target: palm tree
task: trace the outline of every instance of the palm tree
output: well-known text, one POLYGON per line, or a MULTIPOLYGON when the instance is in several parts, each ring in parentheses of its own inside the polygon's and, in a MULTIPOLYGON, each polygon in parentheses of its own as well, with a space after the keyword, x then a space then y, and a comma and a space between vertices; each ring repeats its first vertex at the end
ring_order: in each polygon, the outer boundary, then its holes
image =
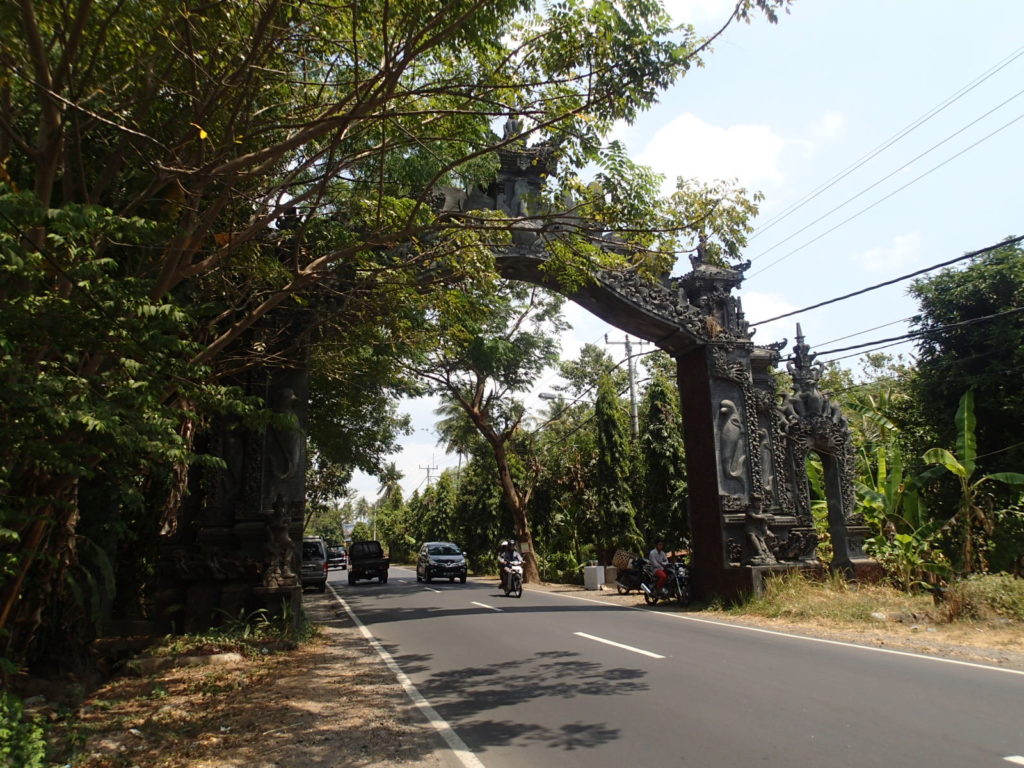
POLYGON ((378 500, 374 508, 373 527, 374 540, 377 538, 376 522, 377 518, 377 509, 384 505, 393 505, 396 501, 400 503, 402 494, 400 482, 404 475, 397 467, 395 462, 390 462, 378 475, 380 482, 378 490, 378 500))

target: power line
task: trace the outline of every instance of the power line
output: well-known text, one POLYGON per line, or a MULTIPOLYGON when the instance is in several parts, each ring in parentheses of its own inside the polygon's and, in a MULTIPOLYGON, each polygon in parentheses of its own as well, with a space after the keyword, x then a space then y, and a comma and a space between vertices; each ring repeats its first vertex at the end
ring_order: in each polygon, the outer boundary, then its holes
POLYGON ((779 246, 787 242, 860 197, 902 171, 923 157, 932 152, 987 117, 1013 100, 1024 94, 1023 89, 991 109, 913 158, 883 177, 861 190, 851 197, 826 212, 752 258, 751 261, 755 261, 759 258, 769 253, 779 246))
POLYGON ((750 276, 750 278, 765 271, 836 230, 912 185, 987 140, 1024 118, 1024 112, 990 133, 893 191, 844 220, 772 262, 750 276))
POLYGON ((751 236, 751 241, 827 190, 936 115, 1024 54, 1024 46, 1015 51, 971 82, 966 85, 869 152, 827 181, 817 187, 798 201, 785 209, 771 219, 751 236))
POLYGON ((910 316, 879 325, 850 334, 832 339, 821 343, 822 346, 862 335, 883 328, 910 320, 912 316, 910 316))
POLYGON ((910 332, 903 335, 881 339, 850 346, 817 352, 818 356, 854 350, 890 342, 896 342, 925 336, 958 327, 962 327, 1015 314, 1024 311, 1024 306, 1020 306, 1000 312, 934 327, 910 332))
POLYGON ((951 265, 1010 245, 1014 245, 1024 240, 1024 236, 1019 236, 1006 239, 1000 242, 940 263, 885 281, 864 288, 844 295, 827 300, 750 324, 750 327, 754 327, 815 309, 867 293, 937 269, 951 265))

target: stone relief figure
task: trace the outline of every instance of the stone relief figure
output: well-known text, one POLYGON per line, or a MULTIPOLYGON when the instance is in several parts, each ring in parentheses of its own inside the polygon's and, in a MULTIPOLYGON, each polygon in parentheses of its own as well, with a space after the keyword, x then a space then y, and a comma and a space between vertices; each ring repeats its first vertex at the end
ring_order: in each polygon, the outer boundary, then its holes
MULTIPOLYGON (((287 502, 302 500, 301 484, 303 480, 305 436, 296 425, 295 429, 271 427, 267 435, 267 491, 264 498, 275 502, 280 495, 287 502)), ((292 388, 284 387, 276 395, 273 409, 277 414, 297 416, 296 409, 298 398, 292 388)))
POLYGON ((730 400, 721 400, 719 414, 721 423, 720 434, 721 456, 723 468, 727 476, 738 479, 743 477, 744 465, 747 457, 743 450, 742 440, 743 434, 742 420, 735 404, 730 400))
POLYGON ((291 566, 294 550, 294 544, 289 533, 290 515, 282 497, 279 495, 274 502, 272 515, 267 523, 268 533, 266 548, 267 554, 266 565, 263 576, 263 586, 270 588, 293 586, 298 582, 291 566))
POLYGON ((745 512, 744 534, 751 552, 748 564, 753 565, 772 565, 778 562, 771 550, 771 542, 775 538, 768 527, 768 515, 761 513, 759 505, 754 505, 745 512))
POLYGON ((515 140, 522 132, 522 121, 514 116, 513 115, 509 115, 503 127, 502 141, 515 140))
POLYGON ((527 179, 523 178, 517 178, 514 183, 510 205, 510 215, 514 217, 526 217, 530 215, 529 211, 528 198, 530 194, 530 189, 527 179))

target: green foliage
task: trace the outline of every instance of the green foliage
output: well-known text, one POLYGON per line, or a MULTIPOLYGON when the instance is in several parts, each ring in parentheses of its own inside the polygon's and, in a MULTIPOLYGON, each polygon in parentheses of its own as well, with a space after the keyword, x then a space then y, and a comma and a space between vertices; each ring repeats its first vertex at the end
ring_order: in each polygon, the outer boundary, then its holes
POLYGON ((964 268, 950 268, 913 282, 910 291, 919 304, 919 313, 913 322, 914 329, 923 333, 918 342, 917 371, 912 380, 916 416, 928 431, 915 446, 919 453, 932 446, 953 444, 961 430, 947 415, 955 410, 964 391, 974 390, 974 431, 981 456, 977 459, 979 471, 985 474, 1024 467, 1024 451, 1017 426, 1024 421, 1024 393, 1007 383, 1015 380, 1024 366, 1024 337, 1018 313, 943 330, 939 327, 1001 313, 1024 305, 1024 250, 1013 245, 970 260, 964 268))
MULTIPOLYGON (((557 277, 572 285, 591 266, 628 266, 653 276, 672 262, 644 232, 663 222, 661 206, 647 204, 657 183, 649 171, 626 163, 624 150, 601 145, 616 120, 631 120, 696 63, 709 43, 687 26, 675 28, 658 2, 492 0, 472 7, 426 0, 306 3, 118 4, 26 1, 24 14, 0 14, 0 53, 5 61, 0 156, 0 369, 5 384, 0 411, 0 530, 0 569, 13 570, 0 593, 0 624, 17 601, 22 632, 11 646, 27 654, 41 620, 47 637, 68 637, 61 607, 103 580, 102 559, 93 555, 88 577, 75 569, 80 532, 126 572, 150 575, 157 532, 176 528, 205 427, 223 418, 258 427, 272 418, 230 387, 256 369, 292 361, 296 352, 280 331, 297 316, 329 318, 303 335, 315 344, 311 441, 333 476, 316 491, 325 506, 354 466, 376 473, 405 426, 390 407, 393 395, 416 389, 394 361, 427 358, 440 338, 445 356, 484 367, 501 384, 489 413, 493 433, 513 436, 524 413, 514 399, 552 358, 555 343, 543 328, 523 326, 507 338, 489 332, 487 312, 495 307, 492 245, 508 243, 507 222, 485 213, 455 218, 431 206, 432 188, 488 181, 494 171, 495 117, 522 114, 525 140, 544 139, 557 148, 560 177, 549 179, 548 202, 579 186, 576 176, 589 162, 601 163, 604 187, 587 196, 580 212, 603 231, 625 231, 630 248, 614 258, 571 236, 554 261, 557 277)), ((743 0, 733 17, 762 12, 771 22, 789 0, 743 0)), ((742 234, 742 225, 727 215, 717 230, 726 251, 742 234)), ((145 579, 139 578, 130 602, 144 604, 145 579)))
POLYGON ((685 456, 676 387, 660 376, 656 376, 645 392, 640 422, 639 459, 640 476, 642 480, 636 517, 645 541, 653 541, 659 537, 664 537, 668 551, 684 548, 689 540, 689 525, 687 505, 685 456))
POLYGON ((542 559, 540 566, 542 579, 548 582, 570 584, 583 584, 582 570, 575 557, 571 553, 555 552, 542 559))
POLYGON ((988 504, 981 498, 980 488, 991 480, 1018 488, 1024 485, 1024 473, 1008 472, 998 472, 975 478, 976 460, 976 450, 974 403, 974 391, 968 390, 961 398, 955 420, 957 428, 956 455, 941 447, 932 448, 925 452, 923 459, 927 464, 940 466, 956 477, 960 490, 960 497, 957 511, 947 522, 948 527, 958 526, 961 546, 961 570, 969 574, 975 566, 974 556, 978 550, 976 539, 981 533, 990 537, 995 529, 988 504))
POLYGON ((234 615, 220 610, 219 625, 203 632, 169 635, 148 651, 152 656, 204 655, 217 653, 238 652, 250 657, 258 657, 271 652, 294 649, 299 643, 307 642, 317 634, 318 628, 303 615, 296 617, 287 603, 283 603, 281 612, 273 614, 264 609, 247 612, 243 610, 234 615))
POLYGON ((909 592, 919 587, 934 584, 936 579, 948 577, 951 570, 937 544, 936 535, 941 528, 941 521, 933 522, 905 533, 892 531, 881 533, 865 541, 865 551, 877 559, 895 585, 905 591, 909 592))
POLYGON ((373 530, 370 524, 365 521, 361 520, 356 522, 352 530, 351 538, 352 542, 373 540, 373 530))
POLYGON ((22 768, 43 768, 45 757, 45 744, 43 727, 35 720, 26 720, 20 700, 8 691, 0 690, 0 765, 22 768))
POLYGON ((991 547, 988 552, 988 562, 992 572, 1004 572, 1024 575, 1024 505, 1020 499, 1013 504, 994 512, 993 517, 995 531, 990 541, 991 547))
POLYGON ((642 550, 644 542, 635 522, 635 512, 631 501, 630 482, 635 463, 634 450, 622 405, 609 377, 605 375, 599 379, 595 409, 596 446, 597 450, 595 474, 597 497, 597 519, 596 544, 603 562, 609 564, 615 550, 621 548, 633 551, 642 550))

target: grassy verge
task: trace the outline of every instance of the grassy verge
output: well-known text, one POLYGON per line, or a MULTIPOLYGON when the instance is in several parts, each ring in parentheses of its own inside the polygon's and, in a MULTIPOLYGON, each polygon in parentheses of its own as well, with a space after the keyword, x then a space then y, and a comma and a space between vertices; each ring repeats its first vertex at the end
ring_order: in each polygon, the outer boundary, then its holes
POLYGON ((796 574, 768 579, 763 594, 729 610, 730 614, 760 616, 765 618, 852 624, 876 623, 882 619, 949 624, 962 621, 975 622, 983 621, 1024 622, 1024 581, 1005 574, 976 576, 953 583, 938 601, 929 594, 903 592, 883 583, 873 584, 850 584, 840 578, 832 578, 825 581, 811 581, 796 574))

